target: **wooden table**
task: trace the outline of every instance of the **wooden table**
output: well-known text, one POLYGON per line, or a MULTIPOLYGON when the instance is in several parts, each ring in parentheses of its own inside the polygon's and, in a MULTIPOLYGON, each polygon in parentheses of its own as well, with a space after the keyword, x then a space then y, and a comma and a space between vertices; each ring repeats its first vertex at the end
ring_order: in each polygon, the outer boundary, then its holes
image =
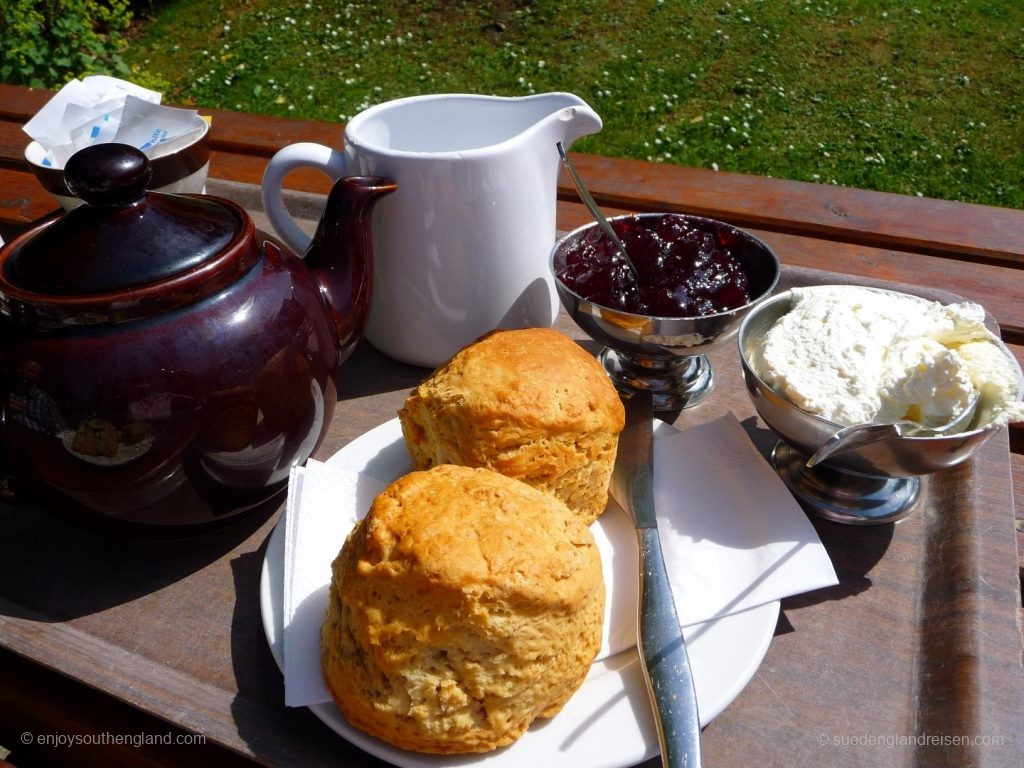
MULTIPOLYGON (((842 581, 839 587, 785 600, 774 639, 756 676, 731 706, 703 731, 706 765, 932 766, 1018 766, 1024 764, 1024 671, 1021 666, 1019 535, 1013 525, 1024 517, 1024 429, 1004 429, 967 465, 928 478, 918 511, 896 526, 853 528, 814 520, 842 581)), ((264 641, 258 605, 259 575, 267 539, 280 514, 280 499, 225 531, 182 545, 132 543, 76 531, 39 512, 0 507, 0 739, 15 765, 163 765, 217 763, 229 765, 380 765, 335 735, 306 711, 284 708, 281 678, 264 641), (104 744, 49 748, 38 745, 39 734, 79 735, 104 744), (205 741, 205 745, 111 743, 147 740, 205 741)), ((1024 212, 1019 211, 576 154, 575 161, 599 202, 611 212, 673 209, 722 219, 751 230, 777 250, 788 283, 852 279, 901 283, 913 288, 946 290, 981 303, 994 315, 1011 350, 1024 363, 1024 212)), ((306 140, 339 144, 343 129, 335 125, 214 111, 210 192, 239 199, 262 221, 256 189, 269 156, 284 144, 306 140)), ((317 456, 326 458, 353 438, 394 415, 408 391, 427 371, 392 362, 364 343, 344 369, 334 423, 317 456)), ((19 128, 51 94, 0 85, 0 235, 7 237, 55 207, 21 160, 26 139, 19 128)), ((733 411, 762 452, 775 442, 744 396, 733 348, 712 355, 719 385, 707 403, 680 415, 676 425, 684 427, 733 411)), ((289 176, 296 205, 314 213, 328 182, 313 172, 289 176)), ((590 220, 564 177, 559 190, 558 228, 566 230, 590 220)), ((578 339, 583 336, 563 317, 558 326, 578 339)))

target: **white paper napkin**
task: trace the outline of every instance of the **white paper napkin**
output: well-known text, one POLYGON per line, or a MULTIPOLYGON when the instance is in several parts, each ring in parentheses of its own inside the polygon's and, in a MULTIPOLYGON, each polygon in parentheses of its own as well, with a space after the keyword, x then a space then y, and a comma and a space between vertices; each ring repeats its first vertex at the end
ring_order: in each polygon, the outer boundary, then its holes
POLYGON ((660 536, 675 601, 684 626, 838 583, 834 568, 812 525, 781 480, 750 441, 739 422, 731 415, 683 431, 671 430, 655 439, 655 501, 660 536))
POLYGON ((23 130, 46 150, 43 160, 44 165, 61 168, 76 151, 92 144, 114 142, 135 146, 150 157, 155 158, 181 147, 198 137, 203 128, 195 110, 161 106, 161 94, 117 78, 96 75, 72 81, 64 86, 23 126, 23 130))
POLYGON ((367 512, 374 498, 388 484, 350 469, 309 460, 305 468, 297 467, 292 469, 286 507, 283 604, 284 630, 284 673, 286 689, 286 706, 303 706, 332 700, 321 676, 320 653, 320 628, 324 618, 332 563, 352 526, 367 512))
MULTIPOLYGON (((683 432, 661 423, 655 434, 655 498, 661 539, 675 599, 684 626, 838 583, 833 567, 812 525, 780 480, 750 442, 737 420, 730 415, 683 432)), ((310 460, 305 468, 293 469, 286 508, 285 533, 283 621, 284 674, 287 706, 305 706, 332 700, 321 677, 319 637, 331 574, 330 567, 354 522, 364 515, 386 483, 353 470, 310 460)), ((609 582, 601 657, 616 653, 636 644, 637 561, 635 528, 614 500, 599 521, 592 526, 609 582)))

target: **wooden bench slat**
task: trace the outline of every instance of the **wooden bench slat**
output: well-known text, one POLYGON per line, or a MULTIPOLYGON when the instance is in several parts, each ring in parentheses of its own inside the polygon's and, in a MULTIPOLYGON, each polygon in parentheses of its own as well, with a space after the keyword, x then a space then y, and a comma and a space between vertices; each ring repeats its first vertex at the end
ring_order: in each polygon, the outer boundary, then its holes
POLYGON ((0 83, 0 119, 9 120, 22 124, 39 110, 53 95, 53 91, 42 89, 32 89, 20 86, 0 83))
POLYGON ((15 228, 19 228, 58 209, 58 204, 40 185, 34 176, 30 172, 20 173, 5 171, 0 188, 0 235, 9 236, 15 228))
MULTIPOLYGON (((218 179, 260 186, 268 160, 262 157, 214 149, 211 153, 211 161, 210 176, 218 179)), ((285 179, 286 189, 319 194, 327 194, 330 190, 331 184, 327 176, 313 169, 300 169, 292 172, 285 179)))
POLYGON ((301 142, 314 142, 340 148, 343 142, 344 125, 303 120, 216 110, 200 109, 201 114, 212 115, 211 136, 214 148, 246 154, 253 154, 268 159, 280 149, 289 144, 301 142))
POLYGON ((22 169, 28 170, 28 164, 24 157, 24 151, 30 139, 21 129, 19 124, 6 121, 0 121, 0 167, 22 169))
MULTIPOLYGON (((596 200, 604 205, 637 210, 673 210, 722 219, 741 226, 938 255, 960 259, 1002 261, 1024 267, 1024 211, 810 183, 580 154, 573 159, 596 200)), ((567 178, 563 177, 564 193, 575 196, 567 178)))

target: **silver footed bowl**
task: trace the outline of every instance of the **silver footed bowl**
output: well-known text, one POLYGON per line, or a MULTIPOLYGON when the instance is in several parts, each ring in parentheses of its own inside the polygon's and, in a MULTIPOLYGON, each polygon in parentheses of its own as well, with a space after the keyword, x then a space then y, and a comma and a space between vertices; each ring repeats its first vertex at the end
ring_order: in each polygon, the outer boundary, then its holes
POLYGON ((893 435, 830 457, 813 468, 806 467, 807 459, 844 426, 799 408, 769 386, 759 375, 762 341, 769 328, 791 308, 791 292, 785 291, 760 304, 747 314, 740 324, 738 342, 742 371, 748 395, 761 418, 784 441, 775 447, 771 460, 776 470, 794 493, 813 512, 830 519, 850 523, 875 523, 890 522, 909 513, 918 496, 920 485, 918 477, 953 467, 969 458, 1001 428, 987 422, 991 411, 982 400, 967 430, 955 434, 923 437, 893 435))
POLYGON ((780 264, 776 255, 765 243, 747 232, 720 221, 682 214, 646 213, 611 218, 610 223, 627 218, 645 219, 672 216, 684 219, 689 225, 728 239, 730 252, 742 265, 748 276, 752 301, 729 311, 694 317, 665 317, 630 313, 597 304, 583 297, 564 284, 558 276, 564 265, 569 246, 583 238, 598 236, 598 223, 590 223, 568 233, 556 243, 551 256, 551 265, 559 298, 566 311, 583 331, 604 347, 598 357, 619 390, 627 393, 639 390, 651 391, 656 411, 671 411, 694 406, 709 395, 713 387, 713 371, 705 355, 712 347, 733 338, 744 316, 756 305, 769 296, 779 280, 780 264))

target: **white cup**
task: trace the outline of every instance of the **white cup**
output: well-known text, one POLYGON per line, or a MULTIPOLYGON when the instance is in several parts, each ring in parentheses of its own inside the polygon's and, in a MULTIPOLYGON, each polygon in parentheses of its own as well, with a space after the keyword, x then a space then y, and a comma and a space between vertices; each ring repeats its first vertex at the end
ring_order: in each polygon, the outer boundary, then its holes
MULTIPOLYGON (((148 186, 149 190, 166 193, 204 193, 210 162, 210 127, 208 122, 198 115, 194 121, 198 130, 193 136, 191 130, 188 139, 182 138, 180 142, 170 141, 156 148, 150 158, 153 176, 148 186)), ((48 164, 46 160, 47 154, 46 149, 35 140, 26 147, 25 157, 39 181, 66 211, 81 205, 81 201, 72 195, 64 180, 63 169, 48 164)))

